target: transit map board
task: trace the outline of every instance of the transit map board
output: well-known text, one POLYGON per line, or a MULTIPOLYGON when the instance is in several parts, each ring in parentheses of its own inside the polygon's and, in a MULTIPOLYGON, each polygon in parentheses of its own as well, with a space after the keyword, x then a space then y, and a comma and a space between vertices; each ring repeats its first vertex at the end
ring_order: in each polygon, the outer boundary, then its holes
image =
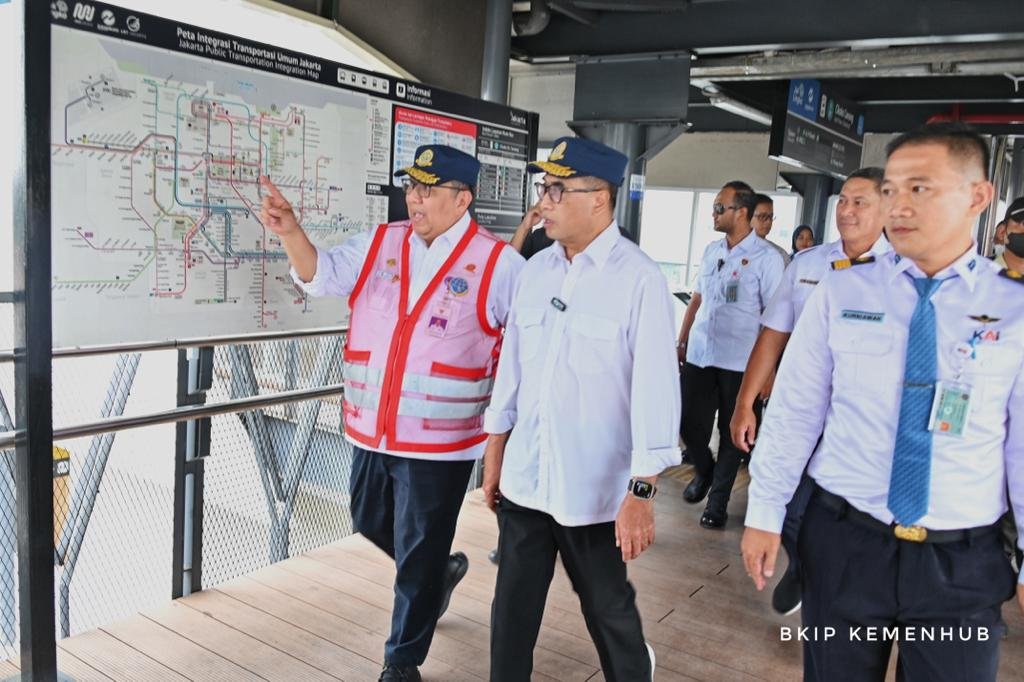
POLYGON ((474 210, 479 224, 507 236, 520 221, 528 200, 525 167, 535 151, 538 115, 222 33, 102 3, 52 1, 51 138, 54 346, 59 347, 151 341, 317 328, 347 323, 348 308, 343 300, 307 298, 292 282, 280 240, 260 224, 261 174, 268 175, 284 193, 313 243, 326 248, 386 221, 406 218, 404 195, 392 171, 412 163, 416 145, 447 143, 476 156, 483 163, 474 210))
POLYGON ((859 106, 832 92, 815 79, 790 80, 785 107, 780 106, 773 117, 768 155, 779 160, 841 178, 845 177, 861 166, 864 129, 864 116, 859 106))

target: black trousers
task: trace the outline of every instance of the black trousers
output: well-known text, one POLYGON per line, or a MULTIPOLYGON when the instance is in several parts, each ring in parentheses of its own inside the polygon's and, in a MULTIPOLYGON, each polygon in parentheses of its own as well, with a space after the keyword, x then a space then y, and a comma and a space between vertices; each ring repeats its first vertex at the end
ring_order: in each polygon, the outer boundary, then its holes
MULTIPOLYGON (((681 376, 682 410, 680 433, 698 475, 712 478, 707 508, 725 512, 738 470, 742 453, 732 442, 729 426, 744 373, 713 367, 702 368, 685 362, 681 376), (718 415, 717 425, 720 438, 717 463, 709 447, 717 411, 718 415)), ((756 401, 755 414, 760 422, 760 401, 756 401)))
POLYGON ((597 649, 605 679, 611 682, 638 682, 651 679, 650 663, 635 599, 635 591, 629 582, 620 549, 615 547, 614 522, 575 527, 561 526, 549 515, 502 499, 498 511, 499 537, 499 565, 491 618, 491 682, 529 682, 532 672, 533 654, 558 553, 580 601, 587 628, 597 649))
POLYGON ((1001 619, 1001 603, 1015 594, 1015 578, 1005 557, 998 528, 973 539, 939 544, 905 542, 874 528, 865 527, 822 505, 815 494, 806 510, 799 541, 803 597, 802 618, 811 641, 803 641, 805 681, 849 680, 853 682, 884 680, 893 642, 881 629, 898 627, 901 636, 908 625, 917 641, 898 640, 898 680, 913 682, 980 682, 996 680, 999 643, 1005 627, 1001 619), (834 638, 824 640, 824 627, 836 628, 834 638), (952 634, 944 642, 942 627, 952 634), (870 640, 871 627, 876 627, 874 642, 870 640), (926 639, 930 628, 935 641, 926 639))
POLYGON ((422 664, 426 658, 436 625, 443 596, 444 578, 459 513, 468 485, 473 466, 473 461, 442 462, 398 457, 354 447, 350 486, 351 508, 354 528, 395 560, 397 572, 394 588, 395 595, 390 636, 385 645, 385 661, 404 666, 422 664))

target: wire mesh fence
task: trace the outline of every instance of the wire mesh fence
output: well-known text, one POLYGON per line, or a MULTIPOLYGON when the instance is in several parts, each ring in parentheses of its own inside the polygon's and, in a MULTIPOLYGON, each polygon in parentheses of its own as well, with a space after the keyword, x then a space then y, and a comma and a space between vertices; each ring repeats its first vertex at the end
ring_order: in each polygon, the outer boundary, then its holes
MULTIPOLYGON (((55 590, 58 637, 67 637, 171 600, 174 568, 176 431, 173 423, 54 443, 55 590)), ((208 587, 351 534, 347 489, 352 450, 341 437, 340 397, 275 406, 264 410, 212 417, 210 448, 203 462, 202 519, 202 587, 208 587)), ((146 414, 175 407, 178 365, 176 351, 155 351, 147 353, 56 359, 53 366, 54 423, 57 428, 110 416, 146 414)), ((218 348, 214 354, 213 383, 205 398, 210 402, 298 388, 310 388, 340 381, 340 337, 317 337, 218 348)), ((13 452, 3 452, 0 461, 0 659, 18 654, 18 587, 13 452)), ((13 429, 14 366, 0 362, 0 431, 13 429)), ((0 347, 12 347, 12 325, 0 320, 0 347)))
MULTIPOLYGON (((294 403, 212 419, 210 454, 205 463, 203 523, 203 584, 208 587, 348 535, 352 532, 348 504, 348 476, 351 466, 351 446, 342 438, 340 397, 294 403)), ((216 349, 213 385, 207 396, 212 401, 319 386, 340 381, 341 338, 301 339, 216 349)))

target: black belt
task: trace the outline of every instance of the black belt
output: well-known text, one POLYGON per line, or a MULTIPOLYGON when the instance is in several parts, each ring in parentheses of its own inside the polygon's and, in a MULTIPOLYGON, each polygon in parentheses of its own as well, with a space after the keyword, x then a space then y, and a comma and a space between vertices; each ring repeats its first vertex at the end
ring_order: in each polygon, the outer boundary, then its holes
POLYGON ((826 490, 815 484, 815 498, 826 508, 857 524, 877 531, 885 535, 892 536, 900 540, 919 543, 946 543, 966 540, 968 541, 999 531, 997 524, 972 528, 949 530, 931 530, 918 526, 905 526, 898 524, 886 524, 870 515, 855 508, 845 499, 826 490))

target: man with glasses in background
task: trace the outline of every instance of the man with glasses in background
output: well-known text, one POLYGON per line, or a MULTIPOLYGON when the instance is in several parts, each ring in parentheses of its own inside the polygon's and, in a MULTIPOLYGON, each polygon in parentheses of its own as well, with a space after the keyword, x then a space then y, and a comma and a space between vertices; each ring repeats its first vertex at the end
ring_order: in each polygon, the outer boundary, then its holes
POLYGON ((771 197, 765 194, 757 194, 755 198, 757 202, 751 222, 752 227, 757 236, 767 241, 769 245, 775 248, 783 258, 784 264, 788 265, 790 261, 790 254, 782 247, 767 239, 772 229, 775 220, 774 207, 774 203, 771 197))
POLYGON ((314 246, 301 228, 288 201, 265 176, 262 223, 279 237, 291 263, 293 280, 313 296, 348 296, 351 310, 350 328, 345 346, 343 407, 346 439, 354 446, 350 490, 353 527, 395 560, 397 570, 391 633, 386 644, 381 682, 417 682, 439 618, 447 607, 453 588, 468 570, 468 559, 461 551, 449 556, 459 512, 475 460, 484 453, 483 413, 491 392, 501 335, 523 259, 507 244, 477 225, 469 214, 481 164, 472 156, 442 144, 418 147, 413 164, 394 173, 403 180, 409 220, 382 225, 325 251, 314 246))
POLYGON ((655 653, 646 645, 633 589, 627 580, 626 562, 638 557, 654 540, 653 501, 656 477, 667 467, 678 464, 679 391, 675 359, 672 297, 659 267, 634 244, 620 235, 614 216, 615 199, 627 163, 626 157, 605 145, 579 138, 560 138, 546 161, 531 163, 529 171, 546 173, 537 186, 546 234, 557 242, 528 261, 517 285, 491 403, 485 415, 485 429, 490 435, 485 456, 483 493, 489 506, 498 513, 499 565, 492 612, 491 682, 528 682, 548 590, 558 554, 581 601, 583 615, 598 652, 604 677, 609 682, 651 680, 655 653))
POLYGON ((708 496, 708 502, 699 523, 706 529, 724 529, 727 519, 727 506, 740 462, 741 452, 731 441, 729 425, 747 361, 760 329, 760 317, 780 282, 785 265, 781 256, 752 230, 751 219, 757 205, 757 196, 746 182, 734 181, 726 184, 717 195, 713 207, 714 230, 726 236, 708 245, 703 255, 697 284, 685 314, 678 341, 678 361, 682 366, 682 408, 681 435, 695 468, 695 476, 684 491, 684 500, 694 505, 708 496), (720 442, 717 461, 713 458, 710 445, 716 410, 720 442))

